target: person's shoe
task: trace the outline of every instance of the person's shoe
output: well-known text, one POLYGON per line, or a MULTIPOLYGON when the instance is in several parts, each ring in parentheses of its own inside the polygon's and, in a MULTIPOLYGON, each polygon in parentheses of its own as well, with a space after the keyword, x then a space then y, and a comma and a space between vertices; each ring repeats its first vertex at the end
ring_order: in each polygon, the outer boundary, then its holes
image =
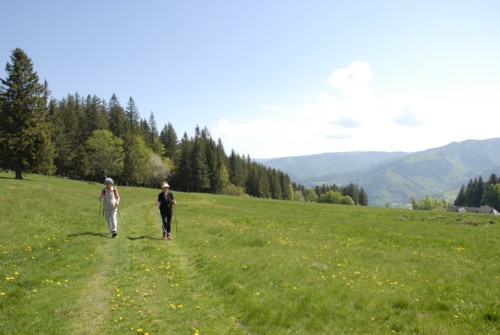
POLYGON ((169 233, 167 233, 167 239, 169 240, 173 239, 171 237, 171 234, 169 233))
POLYGON ((113 230, 112 235, 113 238, 117 236, 117 234, 115 230, 114 232, 113 230))

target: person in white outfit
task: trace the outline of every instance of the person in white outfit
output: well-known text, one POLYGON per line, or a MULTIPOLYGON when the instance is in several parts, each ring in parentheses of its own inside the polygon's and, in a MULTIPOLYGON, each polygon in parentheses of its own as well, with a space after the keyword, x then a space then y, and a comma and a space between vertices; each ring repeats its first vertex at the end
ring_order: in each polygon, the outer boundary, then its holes
POLYGON ((106 178, 104 182, 105 186, 101 192, 100 199, 103 203, 103 213, 109 227, 111 235, 113 238, 117 236, 117 224, 118 226, 117 217, 117 209, 120 201, 120 197, 117 189, 114 185, 114 181, 110 178, 106 178))

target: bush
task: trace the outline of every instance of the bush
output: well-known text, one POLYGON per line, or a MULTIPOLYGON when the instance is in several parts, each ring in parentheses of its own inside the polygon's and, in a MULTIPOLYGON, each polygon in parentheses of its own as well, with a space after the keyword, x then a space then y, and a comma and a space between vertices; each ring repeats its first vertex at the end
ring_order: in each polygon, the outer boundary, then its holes
POLYGON ((224 195, 238 196, 242 196, 246 195, 244 189, 233 184, 230 184, 223 188, 223 189, 221 193, 224 195))

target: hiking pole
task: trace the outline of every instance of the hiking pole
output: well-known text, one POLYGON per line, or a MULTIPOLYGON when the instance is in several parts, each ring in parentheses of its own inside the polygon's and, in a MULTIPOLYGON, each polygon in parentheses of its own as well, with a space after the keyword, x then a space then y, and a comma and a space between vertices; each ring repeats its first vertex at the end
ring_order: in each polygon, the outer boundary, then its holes
POLYGON ((178 237, 178 230, 177 217, 175 213, 175 210, 174 213, 176 227, 176 237, 178 237))

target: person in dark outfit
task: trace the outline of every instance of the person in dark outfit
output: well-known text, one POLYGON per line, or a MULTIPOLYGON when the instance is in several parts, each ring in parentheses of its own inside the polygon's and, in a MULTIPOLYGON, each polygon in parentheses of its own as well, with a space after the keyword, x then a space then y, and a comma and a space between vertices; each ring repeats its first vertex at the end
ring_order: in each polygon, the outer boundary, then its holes
POLYGON ((163 239, 171 240, 171 233, 170 235, 171 227, 171 221, 173 213, 173 207, 176 203, 173 194, 169 190, 170 186, 166 181, 162 185, 162 192, 158 196, 158 200, 157 204, 159 208, 162 221, 163 235, 163 239))

